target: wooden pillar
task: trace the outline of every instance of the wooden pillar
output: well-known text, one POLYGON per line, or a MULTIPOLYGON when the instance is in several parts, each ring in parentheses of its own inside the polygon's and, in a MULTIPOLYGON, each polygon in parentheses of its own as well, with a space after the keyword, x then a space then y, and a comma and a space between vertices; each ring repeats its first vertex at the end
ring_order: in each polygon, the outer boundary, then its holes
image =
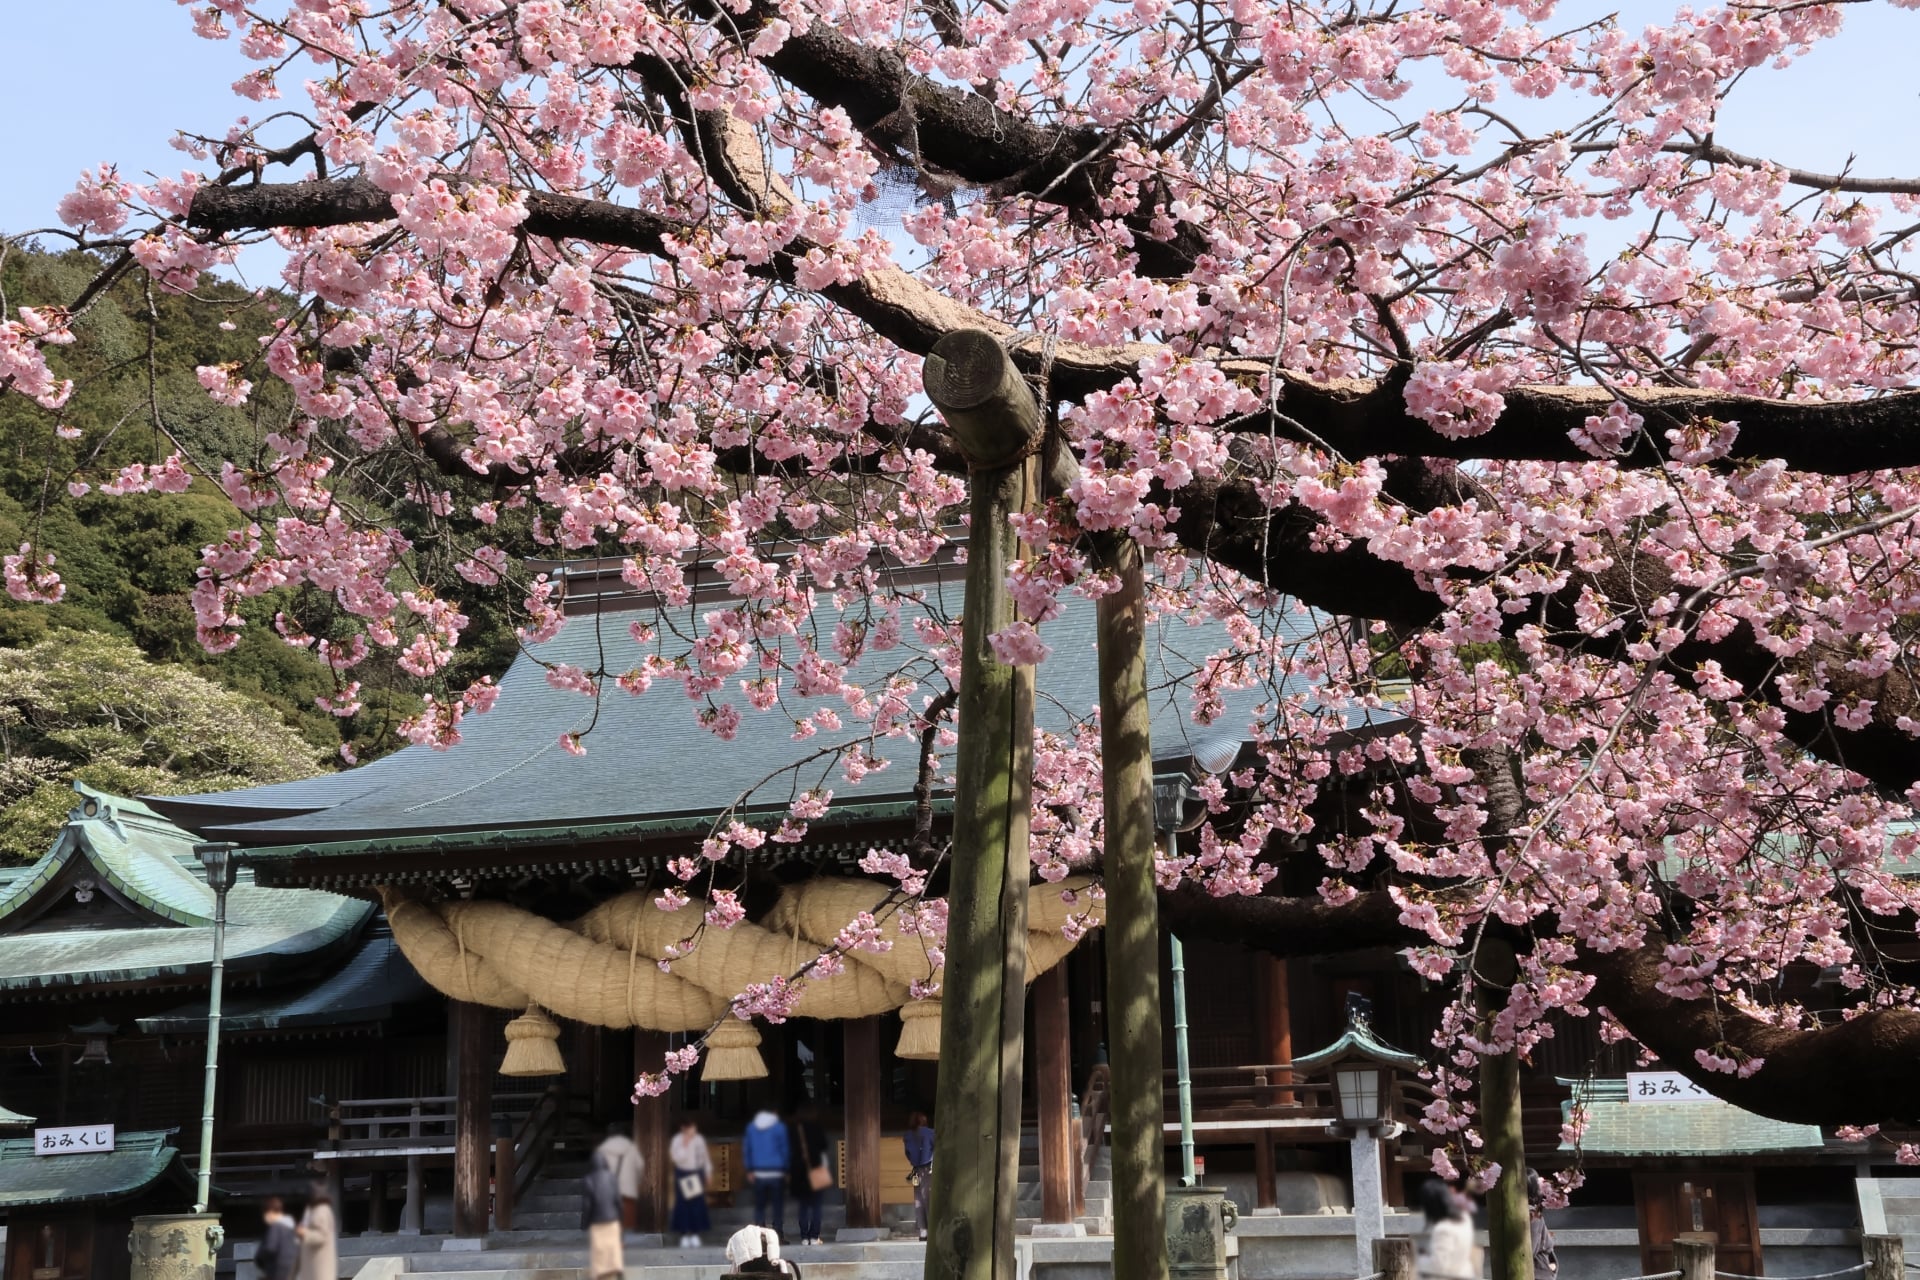
POLYGON ((513 1230, 514 1206, 515 1156, 512 1137, 499 1137, 494 1142, 493 1196, 494 1204, 493 1212, 495 1228, 500 1231, 513 1230))
POLYGON ((1034 1003, 1037 1101, 1039 1129, 1042 1220, 1047 1223, 1067 1223, 1073 1220, 1074 1200, 1071 1108, 1072 1100, 1070 1023, 1067 972, 1064 962, 1056 965, 1034 982, 1031 997, 1034 1003))
POLYGON ((880 1017, 874 1016, 843 1021, 843 1086, 846 1152, 845 1171, 846 1226, 860 1230, 880 1227, 882 1219, 880 1180, 881 1102, 880 1017))
MULTIPOLYGON (((1258 952, 1254 957, 1256 989, 1256 1058, 1261 1065, 1272 1067, 1290 1063, 1293 1057, 1287 960, 1258 952)), ((1257 1208, 1272 1208, 1278 1202, 1272 1132, 1261 1128, 1254 1133, 1257 1208)), ((1291 1070, 1278 1070, 1269 1077, 1274 1089, 1263 1091, 1259 1098, 1263 1105, 1287 1107, 1296 1102, 1293 1090, 1279 1087, 1293 1083, 1291 1070)))
POLYGON ((1141 552, 1130 538, 1109 542, 1103 565, 1118 579, 1116 588, 1098 599, 1097 609, 1104 803, 1108 1025, 1112 1087, 1113 1280, 1167 1280, 1169 1264, 1165 1224, 1164 1080, 1151 752, 1145 662, 1146 610, 1141 552))
POLYGON ((488 1227, 489 1210, 488 1195, 489 1169, 492 1153, 492 1085, 497 1047, 493 1042, 490 1009, 481 1005, 457 1001, 452 1003, 457 1059, 455 1099, 455 1138, 453 1208, 454 1235, 469 1238, 485 1237, 488 1227))
POLYGON ((1034 668, 1000 662, 988 639, 1015 621, 1006 578, 1019 550, 1009 518, 1038 498, 1039 468, 1035 457, 1045 426, 1033 394, 994 336, 982 330, 961 330, 939 339, 926 358, 923 375, 927 395, 944 417, 970 464, 970 525, 959 686, 953 829, 937 1104, 938 1157, 933 1166, 926 1271, 947 1280, 1011 1280, 1015 1274, 1014 1221, 1021 1111, 1033 727, 1034 668))
MULTIPOLYGON (((638 1209, 637 1228, 644 1232, 666 1232, 671 1215, 673 1176, 669 1155, 671 1127, 669 1096, 642 1097, 632 1105, 632 1138, 644 1162, 638 1209)), ((668 1033, 635 1027, 633 1038, 634 1073, 660 1070, 670 1046, 668 1033)))
POLYGON ((384 1234, 388 1229, 387 1221, 388 1203, 388 1173, 382 1169, 375 1169, 370 1174, 368 1232, 372 1234, 384 1234))
POLYGON ((1277 1185, 1274 1147, 1269 1133, 1263 1129, 1255 1129, 1254 1134, 1254 1147, 1256 1190, 1256 1209, 1273 1209, 1277 1203, 1277 1185))

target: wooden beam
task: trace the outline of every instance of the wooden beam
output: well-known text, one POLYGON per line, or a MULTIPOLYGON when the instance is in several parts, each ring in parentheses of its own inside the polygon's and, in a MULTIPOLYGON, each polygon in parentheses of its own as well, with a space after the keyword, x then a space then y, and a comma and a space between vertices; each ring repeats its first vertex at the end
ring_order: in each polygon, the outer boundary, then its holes
MULTIPOLYGON (((644 1161, 636 1227, 643 1232, 666 1232, 671 1214, 673 1178, 668 1151, 671 1133, 670 1103, 667 1095, 641 1098, 632 1105, 632 1138, 644 1161)), ((635 1027, 633 1035, 634 1072, 659 1070, 670 1047, 669 1033, 635 1027)))
POLYGON ((1015 620, 1006 578, 1019 549, 1009 519, 1039 497, 1037 453, 1044 436, 1041 408, 993 334, 967 329, 940 338, 924 361, 926 393, 951 426, 971 467, 970 525, 957 714, 953 834, 936 1121, 939 1157, 933 1165, 926 1271, 945 1280, 1011 1280, 1016 1273, 1014 1226, 1021 1110, 1033 727, 1034 667, 1002 664, 988 640, 1015 620))
POLYGON ((1066 964, 1057 964, 1033 983, 1031 997, 1034 1003, 1042 1220, 1047 1223, 1067 1223, 1073 1220, 1074 1203, 1071 1107, 1072 1101, 1070 1018, 1066 964))
POLYGON ((878 1228, 882 1221, 880 1162, 882 1082, 881 1078, 880 1017, 873 1016, 843 1021, 843 1086, 846 1152, 844 1193, 848 1228, 878 1228))
POLYGON ((492 1152, 492 1085, 499 1048, 493 1041, 491 1010, 481 1005, 456 1000, 452 1005, 457 1057, 455 1104, 454 1199, 454 1235, 469 1238, 485 1237, 489 1223, 488 1183, 492 1152))
POLYGON ((1143 567, 1139 547, 1129 538, 1109 542, 1103 564, 1116 578, 1117 587, 1097 600, 1105 838, 1107 1016, 1112 1077, 1113 1280, 1167 1280, 1169 1264, 1165 1224, 1164 1086, 1150 722, 1144 657, 1146 618, 1143 567))

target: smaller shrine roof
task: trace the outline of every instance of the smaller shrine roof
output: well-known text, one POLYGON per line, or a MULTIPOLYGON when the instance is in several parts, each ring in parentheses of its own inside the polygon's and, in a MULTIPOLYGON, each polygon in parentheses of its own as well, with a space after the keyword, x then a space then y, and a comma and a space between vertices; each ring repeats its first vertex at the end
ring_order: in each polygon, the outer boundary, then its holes
POLYGON ((169 1142, 170 1131, 122 1131, 116 1135, 114 1152, 48 1156, 35 1155, 32 1137, 0 1140, 0 1209, 123 1199, 146 1189, 174 1165, 180 1153, 169 1142))
MULTIPOLYGON (((241 995, 230 999, 222 1012, 222 1035, 258 1031, 295 1031, 386 1020, 401 1006, 428 998, 433 993, 388 934, 366 939, 347 964, 298 995, 275 992, 241 995)), ((205 1035, 207 1012, 204 1000, 136 1020, 141 1033, 205 1035)))
MULTIPOLYGON (((1587 1156, 1627 1156, 1708 1157, 1821 1151, 1827 1146, 1820 1127, 1774 1120, 1717 1100, 1674 1102, 1630 1102, 1624 1078, 1587 1081, 1562 1081, 1573 1086, 1573 1098, 1562 1107, 1569 1117, 1574 1104, 1585 1103, 1585 1128, 1579 1148, 1587 1156)), ((1574 1145, 1562 1142, 1562 1151, 1574 1151, 1574 1145)))
MULTIPOLYGON (((0 995, 137 982, 201 982, 211 965, 214 895, 200 874, 192 836, 140 803, 79 786, 80 800, 47 854, 31 867, 0 880, 0 995)), ((324 892, 258 888, 244 872, 228 896, 227 964, 241 969, 304 957, 345 943, 363 928, 373 911, 371 903, 324 892)))
POLYGON ((0 1129, 10 1129, 27 1128, 33 1126, 36 1118, 12 1111, 4 1106, 0 1106, 0 1129))

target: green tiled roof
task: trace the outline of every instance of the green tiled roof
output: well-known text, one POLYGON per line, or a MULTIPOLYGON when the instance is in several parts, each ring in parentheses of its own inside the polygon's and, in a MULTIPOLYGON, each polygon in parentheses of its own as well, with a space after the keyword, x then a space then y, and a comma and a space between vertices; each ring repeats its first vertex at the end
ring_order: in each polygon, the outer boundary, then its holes
POLYGON ((35 1121, 35 1117, 25 1115, 13 1111, 0 1105, 0 1129, 13 1129, 31 1127, 35 1121))
MULTIPOLYGON (((764 714, 743 708, 739 730, 726 742, 696 722, 694 704, 665 680, 641 698, 625 694, 609 680, 597 701, 549 684, 546 664, 567 663, 617 674, 640 663, 649 652, 628 634, 629 615, 615 607, 569 617, 557 635, 526 650, 502 677, 497 706, 461 723, 462 741, 445 751, 417 745, 341 773, 233 792, 152 799, 156 808, 203 835, 256 848, 335 854, 417 850, 427 840, 436 853, 485 847, 502 832, 564 845, 588 829, 643 838, 653 833, 639 824, 680 822, 695 830, 731 806, 784 808, 794 789, 831 786, 838 805, 910 802, 920 743, 913 733, 882 737, 869 748, 885 764, 854 788, 820 752, 828 746, 864 742, 868 727, 849 715, 844 726, 796 743, 794 715, 808 715, 818 703, 804 697, 764 714), (584 756, 569 755, 558 739, 588 729, 584 756)), ((1219 718, 1205 730, 1192 721, 1194 666, 1230 642, 1226 623, 1208 617, 1163 617, 1152 623, 1147 640, 1153 753, 1158 760, 1181 757, 1201 733, 1247 734, 1257 706, 1275 697, 1277 679, 1223 692, 1219 718)), ((1036 724, 1061 733, 1093 714, 1099 697, 1094 601, 1071 593, 1041 631, 1054 653, 1037 668, 1036 724)), ((870 646, 848 670, 849 681, 872 684, 900 671, 928 692, 941 685, 933 659, 914 637, 916 620, 949 621, 959 615, 963 587, 956 577, 919 582, 901 606, 901 643, 885 652, 870 646)), ((811 620, 812 634, 828 654, 837 616, 824 596, 811 620)), ((1312 630, 1312 620, 1289 616, 1280 623, 1298 638, 1312 630)), ((866 602, 854 599, 845 616, 850 624, 865 624, 866 602)), ((696 629, 701 604, 683 624, 696 629)), ((1304 691, 1305 684, 1289 679, 1285 691, 1304 691)))
POLYGON ((32 1138, 0 1139, 0 1209, 118 1199, 141 1192, 159 1178, 178 1157, 177 1149, 168 1144, 166 1131, 118 1132, 113 1153, 53 1156, 34 1155, 32 1138))
POLYGON ((181 861, 192 857, 195 838, 138 801, 112 796, 75 783, 80 799, 50 851, 24 876, 13 881, 0 898, 0 929, 9 916, 33 906, 47 887, 78 858, 92 863, 94 872, 122 898, 160 920, 182 925, 211 925, 214 903, 211 888, 181 861))
MULTIPOLYGON (((1627 1101, 1625 1080, 1574 1081, 1574 1098, 1562 1107, 1569 1116, 1573 1105, 1585 1101, 1586 1125, 1579 1148, 1587 1155, 1640 1156, 1725 1156, 1822 1150, 1825 1144, 1820 1127, 1773 1120, 1719 1101, 1671 1103, 1634 1103, 1627 1101)), ((1563 1143, 1561 1150, 1574 1150, 1571 1143, 1563 1143)))
MULTIPOLYGON (((0 992, 66 988, 82 985, 164 980, 201 981, 211 962, 213 897, 192 854, 194 838, 141 803, 80 788, 81 800, 48 853, 26 873, 0 886, 0 992), (80 894, 106 893, 126 906, 119 919, 94 917, 68 930, 59 927, 59 910, 80 894)), ((263 889, 242 878, 228 895, 227 963, 242 968, 276 957, 297 957, 347 941, 372 915, 371 903, 324 892, 263 889)))

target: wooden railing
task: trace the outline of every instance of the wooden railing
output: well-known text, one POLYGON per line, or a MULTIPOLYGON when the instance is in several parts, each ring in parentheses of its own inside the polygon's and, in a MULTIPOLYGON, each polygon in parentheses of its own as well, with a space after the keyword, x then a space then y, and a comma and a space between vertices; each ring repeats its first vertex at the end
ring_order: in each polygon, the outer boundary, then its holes
MULTIPOLYGON (((328 1147, 337 1151, 395 1151, 403 1154, 408 1147, 432 1149, 451 1146, 455 1133, 455 1097, 449 1096, 342 1100, 329 1104, 328 1147)), ((495 1093, 492 1114, 496 1120, 505 1119, 518 1124, 538 1109, 547 1092, 495 1093)))
POLYGON ((1111 1078, 1108 1066, 1101 1064, 1093 1067, 1081 1103, 1081 1131, 1079 1140, 1075 1145, 1076 1166, 1073 1177, 1073 1213, 1076 1218, 1084 1214, 1086 1207, 1086 1188, 1097 1165, 1100 1148, 1106 1141, 1111 1111, 1111 1078))

